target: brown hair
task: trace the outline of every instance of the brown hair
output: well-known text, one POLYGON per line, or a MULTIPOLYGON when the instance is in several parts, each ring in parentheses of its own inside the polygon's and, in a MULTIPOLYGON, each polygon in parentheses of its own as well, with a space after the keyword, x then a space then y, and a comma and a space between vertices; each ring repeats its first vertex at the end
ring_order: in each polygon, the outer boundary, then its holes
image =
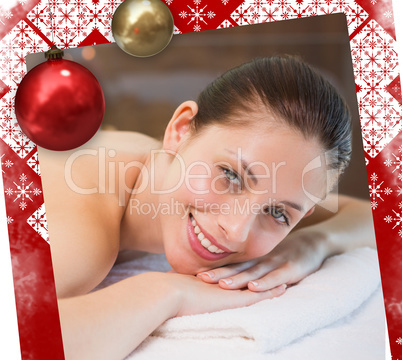
MULTIPOLYGON (((250 113, 253 104, 260 104, 264 106, 267 113, 273 114, 277 120, 299 131, 307 138, 316 138, 331 157, 329 166, 336 169, 341 173, 348 165, 351 155, 351 117, 347 105, 333 85, 311 67, 296 57, 286 56, 280 57, 258 58, 228 71, 206 87, 199 95, 198 102, 199 110, 192 122, 193 130, 196 134, 207 125, 212 124, 233 125, 233 115, 250 113)), ((246 120, 238 125, 246 125, 250 123, 246 120)))

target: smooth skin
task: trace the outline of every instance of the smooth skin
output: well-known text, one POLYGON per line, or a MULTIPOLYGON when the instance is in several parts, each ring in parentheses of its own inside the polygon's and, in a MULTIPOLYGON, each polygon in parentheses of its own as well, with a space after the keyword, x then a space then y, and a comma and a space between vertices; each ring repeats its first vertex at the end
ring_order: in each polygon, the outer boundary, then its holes
MULTIPOLYGON (((253 127, 235 129, 218 127, 209 128, 193 139, 190 130, 190 123, 197 110, 197 105, 190 101, 182 104, 176 111, 167 127, 162 147, 168 154, 157 155, 154 165, 156 170, 154 189, 170 189, 178 174, 176 157, 170 154, 179 154, 186 165, 202 159, 219 178, 215 184, 205 177, 191 180, 191 190, 206 190, 215 185, 221 190, 228 186, 239 191, 196 195, 184 184, 168 194, 154 194, 144 170, 151 170, 151 151, 162 148, 158 141, 137 133, 113 132, 100 132, 88 143, 79 149, 67 152, 53 152, 38 148, 49 231, 53 266, 66 359, 123 359, 163 322, 172 317, 210 312, 250 305, 259 301, 282 295, 287 285, 292 285, 319 268, 326 257, 358 247, 375 245, 370 207, 367 202, 340 196, 338 212, 334 214, 317 205, 300 190, 298 177, 290 174, 302 171, 304 163, 321 152, 320 146, 285 128, 267 130, 270 141, 261 141, 253 127), (284 216, 272 210, 240 216, 216 214, 209 208, 196 205, 195 199, 201 198, 206 203, 233 204, 235 200, 263 205, 272 194, 262 191, 271 187, 271 178, 263 178, 262 167, 253 167, 254 173, 261 176, 255 184, 244 172, 237 178, 216 164, 233 164, 233 150, 240 146, 245 158, 267 163, 285 159, 288 165, 279 172, 275 198, 296 201, 300 210, 284 207, 289 224, 285 224, 284 216), (137 214, 132 207, 132 200, 156 205, 162 201, 168 202, 172 197, 184 206, 220 244, 232 252, 218 261, 205 260, 191 250, 187 236, 188 213, 184 212, 170 216, 137 214), (132 250, 165 253, 174 271, 167 273, 148 273, 131 277, 99 291, 91 292, 106 276, 120 255, 132 250), (240 178, 255 187, 239 188, 240 178)), ((308 188, 325 187, 323 174, 315 173, 305 178, 308 188)), ((202 174, 205 169, 194 167, 192 175, 202 174)), ((337 202, 336 198, 329 196, 327 202, 337 202)), ((231 167, 240 173, 235 164, 231 167)))

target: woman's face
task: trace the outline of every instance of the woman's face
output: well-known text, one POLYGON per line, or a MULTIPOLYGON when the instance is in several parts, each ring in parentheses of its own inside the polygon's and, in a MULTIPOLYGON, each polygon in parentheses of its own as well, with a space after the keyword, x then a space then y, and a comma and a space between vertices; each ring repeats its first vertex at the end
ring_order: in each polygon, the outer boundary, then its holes
POLYGON ((160 204, 165 204, 171 211, 160 216, 165 253, 170 264, 175 271, 180 273, 193 274, 232 263, 245 261, 268 254, 315 205, 315 199, 324 197, 326 192, 326 173, 324 169, 316 166, 322 150, 314 140, 306 140, 301 134, 284 127, 264 130, 251 127, 237 128, 223 127, 212 125, 178 149, 176 159, 170 164, 168 172, 164 174, 163 190, 166 192, 159 197, 160 204))

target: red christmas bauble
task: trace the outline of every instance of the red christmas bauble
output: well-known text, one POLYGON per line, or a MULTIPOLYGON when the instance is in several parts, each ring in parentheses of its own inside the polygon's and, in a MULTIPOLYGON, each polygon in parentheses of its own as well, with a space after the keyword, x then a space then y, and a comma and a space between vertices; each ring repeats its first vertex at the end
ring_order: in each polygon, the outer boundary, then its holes
POLYGON ((77 147, 87 142, 98 130, 103 119, 105 104, 103 92, 99 83, 93 74, 83 66, 74 62, 60 58, 56 59, 50 59, 36 66, 25 75, 17 90, 15 101, 15 111, 18 122, 23 132, 37 145, 50 150, 69 150, 77 147))

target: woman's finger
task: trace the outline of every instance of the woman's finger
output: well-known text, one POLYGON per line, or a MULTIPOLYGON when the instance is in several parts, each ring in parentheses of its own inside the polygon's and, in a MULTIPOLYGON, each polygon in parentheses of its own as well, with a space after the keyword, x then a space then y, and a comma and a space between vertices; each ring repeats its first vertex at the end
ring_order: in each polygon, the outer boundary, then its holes
POLYGON ((264 292, 254 292, 246 290, 239 293, 235 294, 235 292, 229 292, 225 295, 226 299, 226 305, 229 294, 233 294, 233 296, 237 298, 239 294, 240 294, 243 299, 236 307, 243 306, 247 306, 263 300, 270 299, 281 296, 285 293, 287 285, 283 284, 271 289, 264 292))
POLYGON ((204 272, 197 274, 197 277, 205 282, 210 283, 218 283, 222 279, 224 279, 245 271, 256 264, 257 260, 250 261, 241 263, 233 264, 227 266, 214 269, 204 272))
POLYGON ((249 281, 247 285, 248 289, 252 291, 259 292, 263 292, 276 287, 282 284, 291 285, 291 270, 288 266, 284 266, 277 269, 258 279, 249 281))
MULTIPOLYGON (((267 274, 275 269, 277 265, 272 263, 263 262, 256 265, 246 270, 236 274, 232 276, 226 277, 219 280, 219 287, 226 289, 239 289, 246 288, 249 282, 253 280, 258 279, 267 274)), ((276 286, 271 287, 273 288, 276 286)))

